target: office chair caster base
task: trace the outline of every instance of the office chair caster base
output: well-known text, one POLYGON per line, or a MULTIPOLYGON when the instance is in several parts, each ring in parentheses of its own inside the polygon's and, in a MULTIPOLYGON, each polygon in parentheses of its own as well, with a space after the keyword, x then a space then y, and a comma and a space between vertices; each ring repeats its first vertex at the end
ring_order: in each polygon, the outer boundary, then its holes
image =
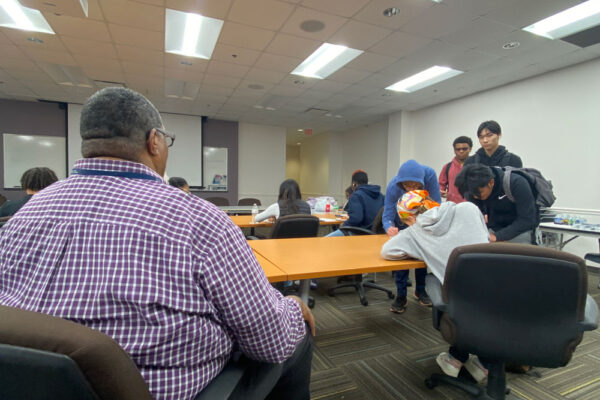
POLYGON ((395 297, 395 296, 392 292, 388 292, 387 294, 389 299, 394 299, 395 297))
POLYGON ((360 303, 364 306, 368 306, 368 300, 365 298, 364 298, 360 300, 360 303))
POLYGON ((310 296, 307 302, 308 307, 311 309, 313 309, 315 305, 315 299, 311 297, 310 296))

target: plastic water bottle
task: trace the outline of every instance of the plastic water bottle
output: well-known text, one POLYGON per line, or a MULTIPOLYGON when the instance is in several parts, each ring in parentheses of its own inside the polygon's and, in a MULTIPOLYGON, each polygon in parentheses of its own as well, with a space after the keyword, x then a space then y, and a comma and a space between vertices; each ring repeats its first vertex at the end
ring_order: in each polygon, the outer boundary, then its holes
POLYGON ((562 214, 557 214, 554 219, 554 223, 557 224, 562 224, 563 217, 562 214))
POLYGON ((256 203, 254 203, 252 207, 251 214, 252 212, 252 223, 256 223, 256 217, 258 213, 258 207, 256 203))

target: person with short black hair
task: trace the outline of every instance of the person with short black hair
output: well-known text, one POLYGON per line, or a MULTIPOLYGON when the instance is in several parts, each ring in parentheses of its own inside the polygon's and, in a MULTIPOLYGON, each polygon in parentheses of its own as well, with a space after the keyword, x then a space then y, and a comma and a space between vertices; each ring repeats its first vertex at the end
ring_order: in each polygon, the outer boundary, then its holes
POLYGON ((32 196, 45 188, 58 181, 56 174, 51 169, 44 167, 36 167, 28 170, 23 174, 20 181, 21 187, 27 194, 19 200, 7 201, 0 207, 0 217, 6 217, 14 215, 18 211, 32 198, 32 196))
POLYGON ((486 218, 487 225, 490 231, 490 241, 505 241, 517 243, 531 244, 535 243, 535 230, 539 223, 539 213, 530 184, 524 177, 518 174, 511 174, 509 183, 511 192, 514 198, 514 202, 507 197, 503 187, 504 171, 500 168, 490 167, 480 164, 465 165, 455 180, 455 184, 464 198, 478 206, 486 218))
POLYGON ((476 151, 476 153, 465 161, 465 165, 472 164, 483 164, 489 166, 511 166, 517 168, 522 168, 523 164, 520 157, 513 153, 511 153, 503 146, 499 145, 499 140, 502 134, 500 125, 496 121, 490 120, 481 123, 477 130, 477 136, 482 147, 476 151))
POLYGON ((453 148, 455 155, 451 162, 443 166, 438 178, 441 196, 455 203, 460 203, 465 201, 458 191, 454 184, 455 177, 456 177, 462 168, 464 163, 469 156, 473 145, 472 140, 466 136, 459 136, 453 142, 453 148))
MULTIPOLYGON (((374 220, 379 211, 384 204, 384 198, 379 185, 373 185, 368 183, 368 177, 367 173, 361 170, 357 170, 353 174, 351 178, 353 193, 350 198, 347 205, 348 218, 341 226, 349 226, 358 227, 370 230, 372 228, 374 220)), ((343 232, 338 229, 327 235, 329 237, 340 236, 344 236, 343 232)))
POLYGON ((169 185, 173 186, 189 194, 190 190, 189 186, 187 182, 184 178, 180 177, 170 177, 168 181, 169 185))
POLYGON ((299 297, 285 297, 272 287, 241 231, 228 216, 214 205, 195 196, 187 196, 167 185, 163 178, 170 148, 176 137, 165 129, 159 112, 145 96, 127 88, 111 87, 98 91, 84 103, 81 114, 82 159, 76 161, 71 175, 40 192, 0 230, 0 304, 48 314, 76 322, 109 335, 130 355, 157 400, 192 399, 242 353, 242 362, 236 365, 243 373, 240 384, 233 387, 232 398, 254 399, 266 397, 308 399, 315 318, 299 297))

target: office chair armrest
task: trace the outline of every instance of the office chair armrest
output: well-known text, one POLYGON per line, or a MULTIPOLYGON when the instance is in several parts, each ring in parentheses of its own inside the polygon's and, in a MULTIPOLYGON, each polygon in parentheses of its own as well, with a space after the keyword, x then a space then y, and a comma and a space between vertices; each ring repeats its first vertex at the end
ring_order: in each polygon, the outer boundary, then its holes
POLYGON ((370 230, 364 228, 352 226, 342 226, 338 229, 346 236, 353 235, 372 235, 375 233, 370 230))
POLYGON ((582 331, 589 331, 597 329, 598 325, 598 306, 595 300, 588 294, 587 296, 586 303, 584 320, 578 324, 582 331))
POLYGON ((434 307, 443 312, 447 311, 446 310, 446 305, 442 299, 442 284, 434 275, 430 274, 426 276, 426 290, 429 295, 431 300, 434 307))
POLYGON ((246 239, 249 240, 260 240, 260 238, 256 236, 246 236, 246 239))

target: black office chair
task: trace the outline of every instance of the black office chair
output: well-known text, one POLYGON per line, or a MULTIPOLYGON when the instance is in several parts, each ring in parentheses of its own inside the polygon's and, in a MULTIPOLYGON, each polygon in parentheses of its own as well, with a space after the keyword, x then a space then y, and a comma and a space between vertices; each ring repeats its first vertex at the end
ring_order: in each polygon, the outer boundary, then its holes
POLYGON ((315 237, 319 234, 318 233, 320 222, 318 217, 306 214, 292 214, 278 218, 273 226, 269 237, 273 239, 284 238, 292 238, 315 237))
POLYGON ((451 254, 448 262, 443 286, 433 275, 426 276, 427 290, 433 302, 433 323, 446 341, 462 351, 477 355, 488 364, 488 379, 487 390, 462 378, 454 378, 440 374, 434 374, 424 382, 430 388, 445 383, 458 387, 478 399, 504 399, 506 391, 505 363, 553 368, 563 366, 569 362, 576 347, 582 340, 583 332, 596 329, 598 321, 598 306, 592 297, 587 294, 587 271, 583 260, 571 254, 537 246, 505 243, 493 243, 458 247, 451 254))
POLYGON ((6 216, 4 217, 0 217, 0 227, 4 226, 9 220, 12 217, 10 216, 6 216))
POLYGON ((238 200, 238 206, 251 206, 255 204, 258 206, 262 205, 261 204, 261 202, 259 199, 253 198, 243 198, 238 200))
POLYGON ((4 204, 7 200, 7 199, 4 195, 0 194, 0 206, 4 204))
POLYGON ((220 197, 216 196, 214 197, 208 197, 203 200, 205 200, 212 203, 217 206, 229 206, 230 204, 228 199, 224 197, 220 197))
MULTIPOLYGON (((362 274, 352 275, 352 282, 342 283, 328 289, 328 294, 331 296, 335 296, 335 290, 347 287, 354 287, 359 296, 361 304, 364 306, 368 306, 368 301, 365 294, 365 287, 385 291, 390 299, 394 299, 394 293, 386 288, 371 281, 364 281, 362 274)), ((343 226, 338 229, 343 232, 345 236, 360 235, 372 235, 375 233, 365 228, 349 226, 343 226)))

